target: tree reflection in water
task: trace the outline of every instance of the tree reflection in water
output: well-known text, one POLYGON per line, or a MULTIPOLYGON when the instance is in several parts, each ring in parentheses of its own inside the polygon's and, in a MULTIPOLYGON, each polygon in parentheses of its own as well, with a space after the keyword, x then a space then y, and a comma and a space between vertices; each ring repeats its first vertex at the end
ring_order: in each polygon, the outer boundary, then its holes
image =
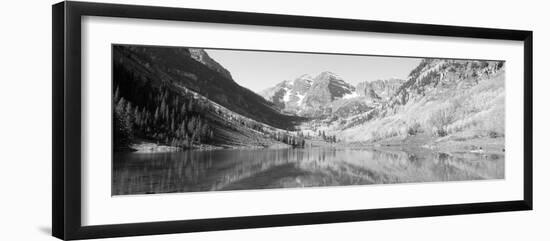
POLYGON ((113 165, 112 195, 154 193, 185 192, 302 187, 333 186, 425 182, 479 180, 504 178, 504 155, 472 153, 441 153, 421 151, 416 152, 369 150, 351 150, 312 148, 313 149, 245 150, 228 150, 194 151, 163 153, 116 153, 113 165))

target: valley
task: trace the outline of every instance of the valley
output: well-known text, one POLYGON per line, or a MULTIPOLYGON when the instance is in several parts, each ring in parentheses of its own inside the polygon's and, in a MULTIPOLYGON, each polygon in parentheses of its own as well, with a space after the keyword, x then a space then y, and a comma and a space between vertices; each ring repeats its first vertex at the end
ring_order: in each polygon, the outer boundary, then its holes
POLYGON ((232 78, 231 73, 200 49, 179 48, 175 50, 160 47, 114 46, 114 112, 115 134, 119 136, 115 150, 132 150, 146 152, 199 149, 286 148, 299 147, 328 146, 332 148, 396 146, 412 146, 450 151, 450 146, 455 146, 455 151, 504 150, 504 67, 502 62, 434 59, 425 59, 404 79, 391 78, 360 82, 355 85, 348 83, 337 74, 327 71, 315 75, 305 74, 291 80, 286 80, 257 94, 237 84, 232 78))
POLYGON ((113 45, 113 97, 113 170, 112 195, 302 187, 404 183, 415 182, 480 180, 504 178, 505 134, 505 62, 491 61, 436 59, 421 59, 405 78, 365 79, 352 83, 336 73, 327 70, 316 73, 302 74, 293 79, 282 80, 256 93, 238 83, 231 72, 202 49, 127 45, 113 45))

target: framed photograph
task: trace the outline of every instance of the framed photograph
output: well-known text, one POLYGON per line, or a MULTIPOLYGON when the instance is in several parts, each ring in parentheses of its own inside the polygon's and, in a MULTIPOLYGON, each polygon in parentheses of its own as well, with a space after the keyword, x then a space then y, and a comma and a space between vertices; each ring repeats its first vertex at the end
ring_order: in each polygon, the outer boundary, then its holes
POLYGON ((528 31, 238 12, 78 2, 60 2, 53 6, 53 235, 61 239, 80 239, 298 225, 525 210, 532 210, 532 32, 528 31))

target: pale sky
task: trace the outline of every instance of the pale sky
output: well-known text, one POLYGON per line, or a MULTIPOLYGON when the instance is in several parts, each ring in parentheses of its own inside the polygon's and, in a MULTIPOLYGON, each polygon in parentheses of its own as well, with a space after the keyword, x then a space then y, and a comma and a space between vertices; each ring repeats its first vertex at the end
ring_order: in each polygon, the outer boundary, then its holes
POLYGON ((258 51, 204 49, 208 54, 230 72, 233 78, 238 84, 251 90, 257 92, 273 86, 285 80, 292 80, 304 74, 309 74, 313 77, 324 71, 329 71, 335 73, 341 77, 347 82, 355 85, 359 82, 364 81, 373 81, 378 79, 399 78, 405 79, 413 68, 419 64, 421 58, 386 57, 374 56, 361 56, 345 55, 293 53, 258 51))

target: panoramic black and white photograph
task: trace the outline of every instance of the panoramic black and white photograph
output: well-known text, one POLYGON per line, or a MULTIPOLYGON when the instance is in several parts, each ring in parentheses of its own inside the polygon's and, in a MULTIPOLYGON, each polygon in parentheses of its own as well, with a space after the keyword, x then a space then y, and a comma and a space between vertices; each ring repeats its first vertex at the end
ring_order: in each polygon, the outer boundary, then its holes
POLYGON ((112 195, 151 194, 308 187, 328 187, 358 185, 470 181, 505 179, 505 62, 498 60, 458 59, 444 58, 290 52, 112 44, 112 195))

